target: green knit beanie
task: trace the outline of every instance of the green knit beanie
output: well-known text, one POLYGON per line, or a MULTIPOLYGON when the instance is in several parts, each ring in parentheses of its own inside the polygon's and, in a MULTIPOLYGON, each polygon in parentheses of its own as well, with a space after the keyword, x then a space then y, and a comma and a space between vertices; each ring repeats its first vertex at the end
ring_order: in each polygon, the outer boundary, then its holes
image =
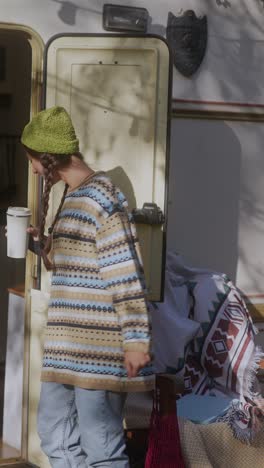
POLYGON ((79 142, 76 136, 74 128, 70 117, 66 110, 63 107, 55 106, 54 107, 44 110, 35 115, 29 123, 25 127, 22 134, 21 141, 28 148, 40 153, 63 154, 71 154, 79 151, 79 142))

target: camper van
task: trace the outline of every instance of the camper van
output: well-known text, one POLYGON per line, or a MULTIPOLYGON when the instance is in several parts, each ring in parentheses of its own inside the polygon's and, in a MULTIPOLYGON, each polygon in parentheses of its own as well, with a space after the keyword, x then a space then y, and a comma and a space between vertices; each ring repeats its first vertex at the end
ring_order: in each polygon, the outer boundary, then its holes
MULTIPOLYGON (((8 258, 5 233, 6 211, 11 206, 31 208, 31 225, 38 225, 43 182, 32 173, 20 142, 21 131, 32 116, 42 109, 58 105, 65 107, 72 117, 81 145, 81 152, 93 169, 107 171, 124 192, 135 215, 140 241, 150 301, 159 302, 164 298, 166 251, 178 252, 188 265, 225 273, 239 288, 259 330, 264 322, 263 248, 264 234, 264 171, 263 142, 264 138, 263 39, 264 2, 240 0, 128 0, 107 4, 100 0, 3 0, 1 7, 0 32, 0 167, 1 271, 0 292, 1 309, 0 348, 0 466, 27 463, 43 468, 50 466, 41 450, 36 427, 36 417, 40 386, 42 339, 49 293, 49 275, 36 255, 29 251, 25 260, 8 258)), ((60 183, 54 187, 48 215, 48 227, 58 206, 62 190, 60 183)), ((262 344, 261 331, 257 340, 262 344)))

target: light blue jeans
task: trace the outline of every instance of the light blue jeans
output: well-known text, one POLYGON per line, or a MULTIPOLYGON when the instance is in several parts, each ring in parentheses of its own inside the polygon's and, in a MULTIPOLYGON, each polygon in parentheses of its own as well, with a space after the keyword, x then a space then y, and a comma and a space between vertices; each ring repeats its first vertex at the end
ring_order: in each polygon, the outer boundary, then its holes
POLYGON ((122 422, 122 415, 126 394, 100 390, 88 390, 77 387, 49 382, 42 383, 38 414, 38 431, 41 441, 42 449, 49 459, 52 468, 129 468, 129 462, 125 450, 125 443, 122 422))

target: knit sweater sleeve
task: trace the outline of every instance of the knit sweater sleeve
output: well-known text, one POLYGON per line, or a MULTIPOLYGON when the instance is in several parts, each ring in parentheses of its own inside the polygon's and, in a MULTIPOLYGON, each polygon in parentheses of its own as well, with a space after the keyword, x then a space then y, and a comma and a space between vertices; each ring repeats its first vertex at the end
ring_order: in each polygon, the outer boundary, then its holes
POLYGON ((112 295, 114 308, 118 315, 123 337, 123 350, 132 350, 148 352, 150 347, 150 332, 149 315, 145 296, 143 279, 143 271, 135 227, 126 210, 121 208, 117 208, 109 215, 104 219, 98 231, 97 238, 97 251, 101 274, 106 284, 107 288, 112 295))

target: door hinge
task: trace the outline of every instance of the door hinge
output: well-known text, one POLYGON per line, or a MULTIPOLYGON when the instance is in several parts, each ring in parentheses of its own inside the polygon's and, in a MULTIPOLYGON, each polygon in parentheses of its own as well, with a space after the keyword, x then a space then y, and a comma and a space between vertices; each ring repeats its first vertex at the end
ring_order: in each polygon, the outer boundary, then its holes
POLYGON ((31 271, 31 275, 33 279, 37 279, 38 277, 38 266, 37 264, 33 264, 32 267, 31 271))

